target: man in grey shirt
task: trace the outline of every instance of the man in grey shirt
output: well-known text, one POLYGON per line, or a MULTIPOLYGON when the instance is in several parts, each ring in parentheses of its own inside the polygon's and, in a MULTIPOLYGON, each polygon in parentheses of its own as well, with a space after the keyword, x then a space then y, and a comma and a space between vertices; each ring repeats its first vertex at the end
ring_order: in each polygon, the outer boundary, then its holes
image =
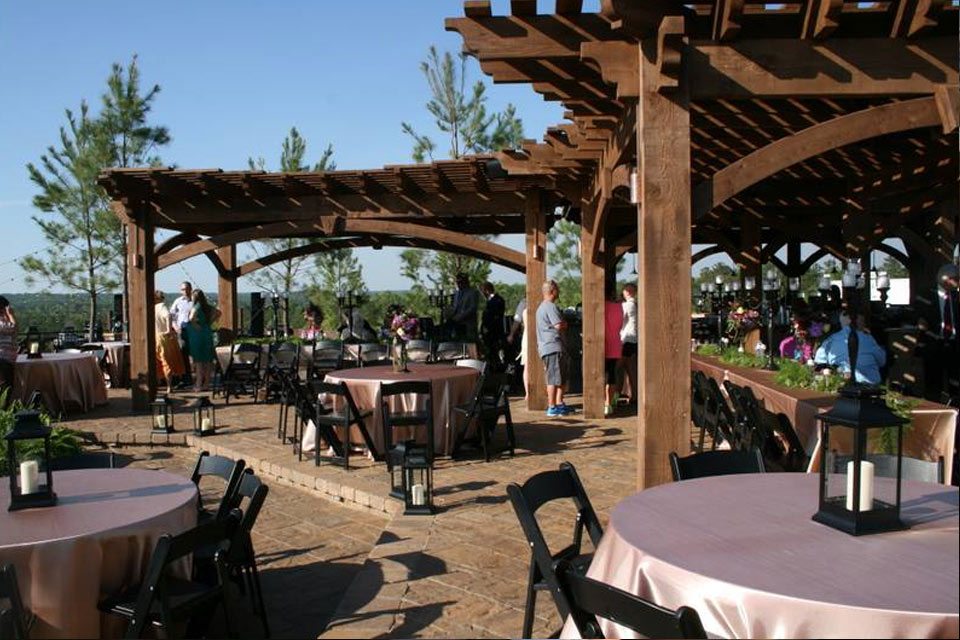
POLYGON ((556 281, 548 280, 542 286, 543 299, 536 312, 536 331, 538 351, 544 365, 546 376, 546 386, 548 406, 547 415, 551 417, 569 415, 573 410, 564 404, 563 389, 566 379, 566 360, 561 332, 566 331, 567 325, 555 303, 559 296, 559 289, 556 281))

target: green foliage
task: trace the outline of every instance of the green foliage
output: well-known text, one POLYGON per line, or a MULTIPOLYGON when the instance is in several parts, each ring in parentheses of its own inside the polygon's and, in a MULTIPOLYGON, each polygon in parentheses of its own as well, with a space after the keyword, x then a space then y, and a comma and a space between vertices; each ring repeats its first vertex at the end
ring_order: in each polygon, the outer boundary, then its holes
MULTIPOLYGON (((15 400, 8 405, 7 400, 9 388, 0 391, 0 476, 8 475, 7 462, 7 442, 4 437, 13 427, 16 413, 25 409, 20 400, 15 400)), ((82 449, 82 442, 80 433, 60 426, 54 426, 50 439, 51 449, 50 457, 59 457, 80 453, 82 449)), ((42 441, 17 442, 17 453, 19 461, 42 458, 43 448, 42 441)), ((52 422, 50 416, 42 412, 40 417, 44 424, 49 426, 52 422)))
POLYGON ((897 260, 890 256, 885 256, 877 267, 878 271, 887 273, 890 278, 909 278, 909 270, 897 260))
MULTIPOLYGON (((489 262, 463 255, 436 251, 427 251, 416 249, 408 249, 401 252, 401 274, 411 281, 413 290, 424 292, 440 287, 452 292, 456 274, 461 273, 466 274, 472 286, 478 286, 490 277, 491 267, 489 262)), ((490 236, 479 236, 485 238, 490 236)))
POLYGON ((719 357, 722 353, 722 349, 719 345, 708 343, 699 345, 696 349, 696 353, 699 355, 709 357, 719 357))
POLYGON ((762 368, 766 365, 767 361, 765 357, 761 357, 751 353, 741 352, 736 348, 730 347, 722 351, 720 356, 720 360, 725 363, 733 366, 737 366, 747 368, 762 368))
POLYGON ((352 249, 344 248, 320 253, 315 256, 316 277, 308 290, 309 300, 320 307, 324 315, 323 327, 328 330, 335 330, 341 323, 337 301, 337 291, 350 290, 365 294, 366 288, 362 274, 362 268, 352 249))
POLYGON ((581 275, 581 258, 578 251, 579 247, 581 229, 579 225, 569 220, 561 219, 554 224, 548 235, 549 248, 548 253, 550 266, 555 278, 559 281, 565 279, 576 278, 581 275))
MULTIPOLYGON (((303 255, 288 258, 277 263, 270 265, 250 274, 250 281, 257 287, 278 295, 290 295, 292 290, 303 280, 314 277, 309 255, 303 255)), ((312 165, 305 163, 307 143, 295 126, 291 128, 283 142, 280 163, 280 171, 290 173, 309 171, 328 171, 336 169, 332 145, 328 145, 322 153, 319 161, 312 165)), ((268 256, 287 251, 294 251, 301 247, 311 244, 311 240, 300 238, 272 238, 256 241, 251 245, 258 258, 268 256)), ((251 170, 267 171, 267 164, 263 156, 256 159, 248 158, 248 164, 251 170)), ((347 253, 352 255, 352 250, 344 249, 347 253)), ((326 317, 328 309, 324 309, 326 317)))
MULTIPOLYGON (((893 413, 907 421, 903 428, 906 433, 913 427, 913 419, 912 412, 921 404, 919 399, 905 396, 897 392, 887 390, 885 397, 886 403, 893 413)), ((897 449, 898 427, 885 427, 877 431, 874 445, 879 453, 895 454, 897 449)))
POLYGON ((814 380, 815 374, 813 368, 790 359, 782 359, 778 361, 779 368, 774 377, 774 381, 779 385, 791 388, 810 388, 814 380))

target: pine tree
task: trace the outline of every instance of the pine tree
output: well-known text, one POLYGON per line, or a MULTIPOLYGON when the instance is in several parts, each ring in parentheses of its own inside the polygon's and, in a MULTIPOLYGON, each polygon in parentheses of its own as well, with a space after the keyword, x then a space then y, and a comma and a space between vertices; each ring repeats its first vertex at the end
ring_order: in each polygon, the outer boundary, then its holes
MULTIPOLYGON (((467 57, 463 54, 454 55, 446 51, 441 58, 435 46, 430 46, 427 59, 419 65, 427 81, 431 97, 425 106, 434 119, 436 128, 449 139, 449 158, 457 159, 465 155, 518 147, 523 137, 523 125, 511 103, 500 113, 488 114, 486 88, 481 80, 473 85, 468 97, 466 86, 467 80, 466 65, 467 57)), ((449 287, 457 273, 466 273, 474 285, 489 278, 490 263, 483 260, 439 252, 416 250, 404 250, 401 255, 403 275, 412 281, 415 289, 424 287, 423 282, 430 282, 435 286, 442 284, 449 287)), ((409 123, 404 122, 401 129, 414 140, 413 157, 416 162, 433 161, 437 146, 431 137, 417 132, 409 123)))
POLYGON ((315 265, 319 274, 310 290, 310 299, 319 305, 324 314, 326 328, 333 329, 340 325, 339 310, 337 304, 337 293, 341 291, 354 291, 362 294, 366 292, 366 286, 363 279, 361 266, 352 249, 344 248, 320 253, 315 256, 315 265))
MULTIPOLYGON (((297 282, 311 278, 309 256, 300 256, 287 259, 253 273, 250 278, 255 285, 275 294, 289 296, 297 282)), ((296 127, 292 127, 283 142, 280 164, 280 172, 327 171, 335 169, 335 164, 332 159, 333 153, 332 145, 328 145, 322 154, 319 161, 311 167, 304 163, 307 147, 306 141, 300 134, 296 127)), ((254 249, 258 258, 293 249, 310 244, 310 240, 299 238, 272 238, 254 242, 254 249)), ((255 160, 249 157, 248 163, 251 170, 266 171, 266 161, 261 157, 255 160)))
MULTIPOLYGON (((136 54, 125 69, 122 64, 114 63, 107 81, 108 89, 102 96, 102 109, 98 122, 109 148, 110 158, 106 165, 116 167, 158 166, 161 159, 155 154, 158 148, 169 143, 171 139, 167 127, 149 125, 147 120, 154 100, 162 89, 156 84, 145 94, 141 96, 139 71, 136 54)), ((128 311, 127 304, 128 276, 126 256, 127 242, 127 229, 116 219, 116 237, 119 242, 118 250, 124 300, 123 311, 123 324, 127 327, 128 311)))
POLYGON ((66 110, 67 125, 60 128, 59 149, 51 145, 41 157, 39 166, 29 163, 27 167, 30 179, 40 191, 33 199, 34 206, 51 216, 33 216, 49 245, 45 251, 45 257, 29 256, 18 261, 25 273, 27 285, 34 286, 37 276, 52 285, 85 293, 89 296, 88 339, 93 341, 97 315, 97 294, 117 287, 117 219, 110 209, 107 195, 95 182, 102 168, 108 165, 111 157, 110 145, 99 122, 91 118, 88 105, 82 101, 79 114, 66 110))

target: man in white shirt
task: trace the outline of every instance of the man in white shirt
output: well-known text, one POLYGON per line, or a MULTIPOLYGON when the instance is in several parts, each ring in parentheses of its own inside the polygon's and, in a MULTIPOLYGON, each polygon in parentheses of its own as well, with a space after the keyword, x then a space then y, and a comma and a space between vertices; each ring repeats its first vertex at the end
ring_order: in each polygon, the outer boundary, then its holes
MULTIPOLYGON (((190 315, 193 306, 192 297, 192 284, 186 281, 181 283, 180 289, 181 295, 172 304, 170 308, 171 323, 178 336, 184 363, 189 363, 189 348, 187 341, 187 332, 183 329, 190 320, 190 315)), ((186 372, 177 388, 191 386, 192 382, 189 364, 186 365, 186 372)))

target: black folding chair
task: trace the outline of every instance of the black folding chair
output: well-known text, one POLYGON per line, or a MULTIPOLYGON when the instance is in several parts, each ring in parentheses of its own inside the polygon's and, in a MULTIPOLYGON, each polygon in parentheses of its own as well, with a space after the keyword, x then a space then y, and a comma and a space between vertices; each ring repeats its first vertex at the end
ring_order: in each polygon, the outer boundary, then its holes
POLYGON ((231 393, 239 398, 240 393, 248 393, 252 395, 255 404, 262 381, 260 368, 262 352, 260 345, 245 343, 240 343, 232 351, 230 360, 226 370, 223 375, 222 384, 226 404, 229 404, 231 393))
POLYGON ((424 363, 430 361, 432 357, 432 343, 428 340, 409 340, 406 347, 408 361, 424 363))
MULTIPOLYGON (((945 483, 945 464, 944 459, 941 455, 936 461, 930 461, 909 457, 902 457, 902 479, 941 484, 945 483)), ((874 464, 874 474, 878 477, 896 477, 897 471, 897 455, 872 453, 865 455, 865 460, 874 464)), ((845 472, 847 463, 852 460, 852 456, 846 455, 839 455, 835 452, 831 452, 828 467, 835 473, 845 472)))
POLYGON ((566 600, 570 610, 570 618, 574 623, 581 638, 604 638, 598 617, 635 631, 641 637, 654 639, 663 638, 685 638, 702 639, 707 637, 698 614, 694 609, 684 606, 675 611, 657 605, 644 599, 617 588, 587 577, 566 559, 555 562, 555 573, 562 597, 566 600))
POLYGON ((469 357, 469 343, 461 342, 440 342, 437 346, 434 356, 434 361, 452 363, 459 359, 464 359, 469 357))
POLYGON ((385 346, 378 343, 361 343, 359 346, 359 354, 360 366, 365 367, 387 365, 391 363, 389 350, 385 346))
MULTIPOLYGON (((435 445, 432 400, 432 384, 428 381, 401 381, 380 385, 381 409, 381 418, 383 430, 384 455, 389 473, 393 473, 394 465, 400 463, 400 460, 395 460, 393 455, 396 444, 393 437, 394 428, 408 428, 425 427, 426 432, 422 442, 426 446, 427 460, 434 460, 435 445), (401 402, 405 397, 410 404, 422 399, 423 409, 413 406, 405 410, 391 410, 391 398, 394 403, 401 402)), ((412 438, 419 444, 418 439, 412 438)))
POLYGON ((338 369, 342 368, 343 356, 343 344, 339 341, 323 340, 319 340, 314 344, 311 362, 308 368, 308 379, 322 379, 326 374, 338 369))
POLYGON ((91 469, 112 469, 116 468, 116 454, 111 451, 106 452, 85 452, 68 456, 55 457, 50 459, 50 467, 52 471, 57 471, 91 469))
POLYGON ((12 564, 0 565, 0 602, 7 601, 6 605, 0 605, 0 637, 4 640, 28 640, 29 632, 35 617, 27 611, 23 605, 15 568, 12 564))
MULTIPOLYGON (((249 468, 244 471, 236 493, 238 507, 243 514, 223 558, 227 574, 242 587, 244 593, 249 594, 255 613, 261 620, 264 638, 270 638, 268 619, 256 562, 256 557, 251 534, 269 489, 249 468)), ((194 578, 212 585, 217 578, 216 568, 214 562, 217 546, 208 546, 194 554, 194 578)))
POLYGON ((707 378, 701 371, 693 370, 691 376, 691 419, 698 432, 698 440, 694 447, 696 452, 701 452, 704 450, 706 434, 711 431, 707 418, 707 396, 703 388, 703 379, 707 378))
POLYGON ((680 458, 674 451, 669 454, 669 458, 674 481, 686 480, 703 477, 747 473, 761 473, 765 472, 764 460, 758 448, 753 450, 709 451, 680 458))
POLYGON ((350 443, 350 426, 357 425, 365 444, 376 461, 381 461, 382 457, 367 429, 365 419, 372 415, 372 411, 359 412, 346 384, 342 382, 338 383, 315 382, 310 385, 315 398, 320 394, 326 394, 332 398, 336 409, 327 409, 317 400, 317 407, 313 421, 317 429, 317 437, 314 455, 315 465, 319 466, 321 459, 326 459, 349 469, 350 443), (321 435, 334 450, 334 456, 322 456, 320 452, 321 435), (343 437, 341 441, 334 430, 338 427, 342 429, 343 437))
POLYGON ((721 442, 725 441, 733 448, 737 448, 735 428, 736 419, 716 380, 706 375, 701 381, 701 388, 705 396, 704 415, 708 428, 711 432, 712 442, 712 449, 716 449, 721 442))
POLYGON ((264 386, 267 391, 267 401, 278 400, 282 397, 285 380, 299 377, 300 347, 296 343, 284 342, 271 349, 269 355, 269 359, 264 386))
POLYGON ((245 467, 245 462, 242 458, 235 461, 229 458, 217 455, 212 455, 206 451, 200 451, 198 458, 191 476, 191 481, 200 489, 201 480, 205 477, 217 477, 224 481, 224 489, 215 512, 207 512, 202 505, 202 501, 198 495, 198 512, 201 520, 212 519, 223 520, 237 505, 236 491, 245 467))
POLYGON ((559 560, 567 560, 584 573, 592 558, 592 554, 586 555, 582 553, 583 533, 585 529, 595 549, 603 534, 602 528, 573 465, 565 462, 560 465, 559 470, 542 472, 531 477, 522 486, 515 483, 508 484, 507 491, 526 538, 531 548, 531 556, 523 627, 521 638, 532 638, 537 591, 550 590, 562 621, 571 613, 569 606, 563 597, 553 569, 554 563, 559 560), (536 512, 546 503, 562 499, 571 499, 577 511, 571 544, 555 553, 551 553, 536 518, 536 512))
POLYGON ((774 413, 761 407, 759 409, 764 426, 765 441, 761 450, 764 454, 765 464, 769 467, 773 464, 788 472, 805 472, 809 462, 809 458, 804 449, 788 416, 782 413, 774 413))
MULTIPOLYGON (((166 635, 175 637, 181 633, 174 625, 197 624, 207 625, 219 605, 223 607, 226 632, 229 638, 234 636, 230 612, 230 602, 225 590, 227 579, 224 558, 240 521, 240 511, 233 511, 226 519, 209 521, 176 536, 166 534, 159 539, 142 583, 106 598, 98 607, 102 612, 123 617, 129 620, 125 638, 141 638, 147 625, 162 628, 166 635), (217 578, 212 584, 177 577, 177 571, 182 565, 180 561, 209 546, 216 548, 213 561, 217 578)), ((200 635, 188 628, 186 637, 196 637, 200 635)))
POLYGON ((504 373, 492 373, 486 370, 480 374, 470 402, 454 407, 454 444, 451 456, 456 457, 465 441, 470 425, 475 422, 477 426, 477 441, 482 449, 485 460, 491 461, 491 442, 500 418, 504 416, 507 441, 506 449, 512 457, 515 452, 516 442, 508 394, 510 386, 509 376, 504 373))

